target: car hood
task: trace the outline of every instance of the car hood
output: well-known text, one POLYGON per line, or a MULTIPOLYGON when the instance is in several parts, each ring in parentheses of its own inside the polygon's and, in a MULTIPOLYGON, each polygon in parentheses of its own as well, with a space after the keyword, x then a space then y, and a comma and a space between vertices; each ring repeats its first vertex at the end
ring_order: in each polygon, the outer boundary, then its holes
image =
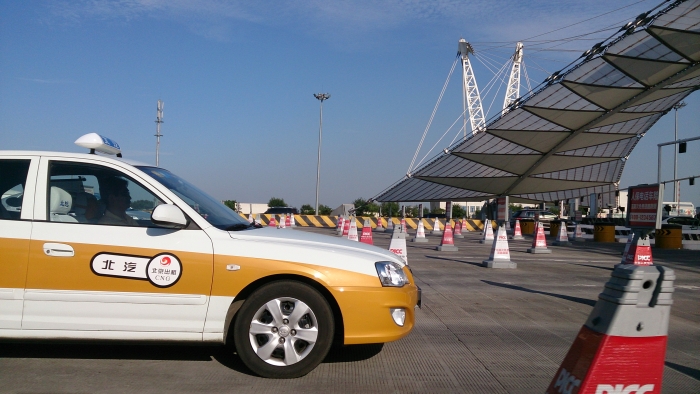
POLYGON ((266 227, 262 228, 242 231, 229 232, 230 238, 254 242, 273 243, 277 246, 287 245, 293 247, 299 247, 344 253, 351 255, 361 256, 374 261, 393 261, 398 263, 402 266, 406 265, 403 259, 388 250, 383 249, 376 246, 370 245, 355 241, 351 241, 345 238, 313 233, 305 231, 290 229, 291 228, 281 229, 273 227, 266 227))

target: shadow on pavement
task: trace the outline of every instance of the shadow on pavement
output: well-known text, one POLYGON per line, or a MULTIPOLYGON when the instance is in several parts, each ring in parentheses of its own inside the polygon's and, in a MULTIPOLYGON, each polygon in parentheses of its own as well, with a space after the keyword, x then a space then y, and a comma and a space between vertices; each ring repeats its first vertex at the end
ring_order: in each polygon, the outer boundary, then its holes
POLYGON ((678 364, 666 361, 665 364, 668 367, 686 375, 699 381, 700 381, 700 370, 688 367, 678 364))
POLYGON ((486 280, 482 280, 484 283, 495 286, 516 290, 522 291, 530 293, 539 294, 550 296, 591 306, 595 306, 596 301, 588 299, 547 292, 539 291, 526 288, 519 286, 512 285, 494 282, 486 280))
POLYGON ((443 257, 426 255, 425 257, 430 259, 443 260, 447 261, 460 263, 465 264, 470 264, 475 266, 482 267, 482 263, 471 262, 463 260, 447 258, 443 257))

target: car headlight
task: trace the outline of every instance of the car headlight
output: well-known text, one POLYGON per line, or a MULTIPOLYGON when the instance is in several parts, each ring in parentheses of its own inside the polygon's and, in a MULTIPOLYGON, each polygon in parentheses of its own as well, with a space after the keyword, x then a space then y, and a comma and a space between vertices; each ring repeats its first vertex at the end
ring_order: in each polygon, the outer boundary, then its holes
POLYGON ((408 283, 408 279, 403 271, 402 267, 395 262, 383 261, 381 262, 376 262, 375 267, 382 286, 397 287, 401 287, 408 283))

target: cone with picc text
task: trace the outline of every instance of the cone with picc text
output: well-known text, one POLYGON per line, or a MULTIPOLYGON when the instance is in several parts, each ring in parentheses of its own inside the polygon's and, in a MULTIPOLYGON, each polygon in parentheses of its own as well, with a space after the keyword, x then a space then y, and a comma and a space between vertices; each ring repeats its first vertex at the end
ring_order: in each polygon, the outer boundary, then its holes
POLYGON ((286 216, 288 216, 284 214, 280 216, 280 219, 277 227, 281 229, 282 229, 286 228, 286 216))
POLYGON ((348 236, 347 238, 352 241, 356 241, 357 242, 359 240, 358 237, 356 219, 353 215, 351 218, 350 216, 350 223, 349 227, 348 236))
POLYGON ((436 247, 436 250, 441 251, 458 251, 458 248, 454 245, 453 234, 451 225, 451 221, 448 219, 445 224, 444 230, 442 238, 440 245, 436 247))
POLYGON ((344 221, 343 228, 342 237, 348 238, 350 227, 351 222, 351 218, 347 217, 344 217, 344 221))
POLYGON ((403 258, 407 264, 407 257, 406 234, 398 225, 392 234, 391 241, 390 240, 389 250, 393 253, 403 258))
POLYGON ((400 221, 400 225, 402 226, 402 232, 403 230, 406 234, 407 232, 408 227, 406 223, 406 220, 403 216, 400 221))
POLYGON ((652 253, 648 236, 642 236, 638 233, 634 233, 628 240, 625 250, 621 260, 621 264, 640 265, 644 266, 653 264, 652 253))
POLYGON ((268 225, 270 227, 277 227, 276 214, 275 216, 274 214, 270 216, 270 219, 268 225))
POLYGON ((456 220, 455 223, 454 229, 453 238, 456 238, 463 239, 464 237, 462 233, 462 221, 460 220, 456 220))
POLYGON ((419 243, 426 243, 429 241, 428 240, 425 236, 425 227, 423 223, 423 219, 419 219, 417 227, 417 231, 415 236, 412 240, 412 242, 419 243))
POLYGON ((336 232, 338 236, 342 236, 342 234, 344 226, 344 217, 342 216, 338 216, 337 219, 337 223, 336 232))
POLYGON ((553 245, 558 246, 565 246, 570 245, 567 232, 566 224, 563 220, 560 224, 558 235, 553 243, 553 245))
POLYGON ((360 242, 366 244, 373 245, 372 231, 370 219, 365 219, 363 225, 362 231, 360 237, 360 242))
POLYGON ((536 226, 535 233, 533 239, 532 247, 527 249, 527 253, 542 254, 546 254, 551 253, 551 250, 547 248, 546 239, 544 234, 544 230, 543 226, 541 222, 536 222, 536 226))
POLYGON ((513 235, 510 238, 514 240, 520 240, 524 239, 521 229, 519 219, 516 219, 515 226, 513 231, 513 235))
POLYGON ((493 242, 489 259, 482 262, 482 266, 489 268, 516 268, 517 264, 511 261, 510 257, 508 241, 507 230, 503 224, 498 227, 497 233, 493 242))
POLYGON ((433 226, 433 230, 431 231, 431 235, 440 236, 442 236, 442 232, 443 233, 440 229, 440 223, 438 218, 435 218, 433 226))
POLYGON ((295 220, 294 213, 291 213, 290 216, 290 223, 289 227, 292 228, 295 226, 296 226, 295 220))
POLYGON ((386 232, 391 233, 393 234, 395 227, 394 223, 393 222, 393 218, 391 217, 387 217, 387 225, 385 231, 386 232))
POLYGON ((581 242, 585 241, 582 234, 581 225, 576 223, 574 232, 570 236, 572 241, 581 242))
POLYGON ((494 239, 493 229, 492 227, 491 220, 487 219, 484 225, 483 237, 480 241, 480 243, 484 244, 488 243, 492 243, 494 239))
POLYGON ((675 275, 672 270, 659 266, 642 266, 631 264, 617 264, 587 320, 580 330, 561 365, 555 374, 546 392, 550 394, 570 393, 613 394, 656 394, 661 393, 667 343, 668 327, 675 275))
POLYGON ((374 230, 374 231, 379 232, 384 232, 385 230, 381 216, 380 216, 378 217, 377 218, 377 225, 374 230))

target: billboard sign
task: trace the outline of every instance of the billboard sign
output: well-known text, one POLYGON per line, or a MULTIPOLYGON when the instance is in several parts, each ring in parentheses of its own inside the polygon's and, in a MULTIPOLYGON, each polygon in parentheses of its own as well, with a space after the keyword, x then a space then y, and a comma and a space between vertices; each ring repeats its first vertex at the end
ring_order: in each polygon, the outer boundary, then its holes
POLYGON ((660 229, 661 227, 663 192, 663 184, 653 184, 651 185, 639 185, 628 188, 628 198, 627 227, 635 228, 656 229, 660 229))

